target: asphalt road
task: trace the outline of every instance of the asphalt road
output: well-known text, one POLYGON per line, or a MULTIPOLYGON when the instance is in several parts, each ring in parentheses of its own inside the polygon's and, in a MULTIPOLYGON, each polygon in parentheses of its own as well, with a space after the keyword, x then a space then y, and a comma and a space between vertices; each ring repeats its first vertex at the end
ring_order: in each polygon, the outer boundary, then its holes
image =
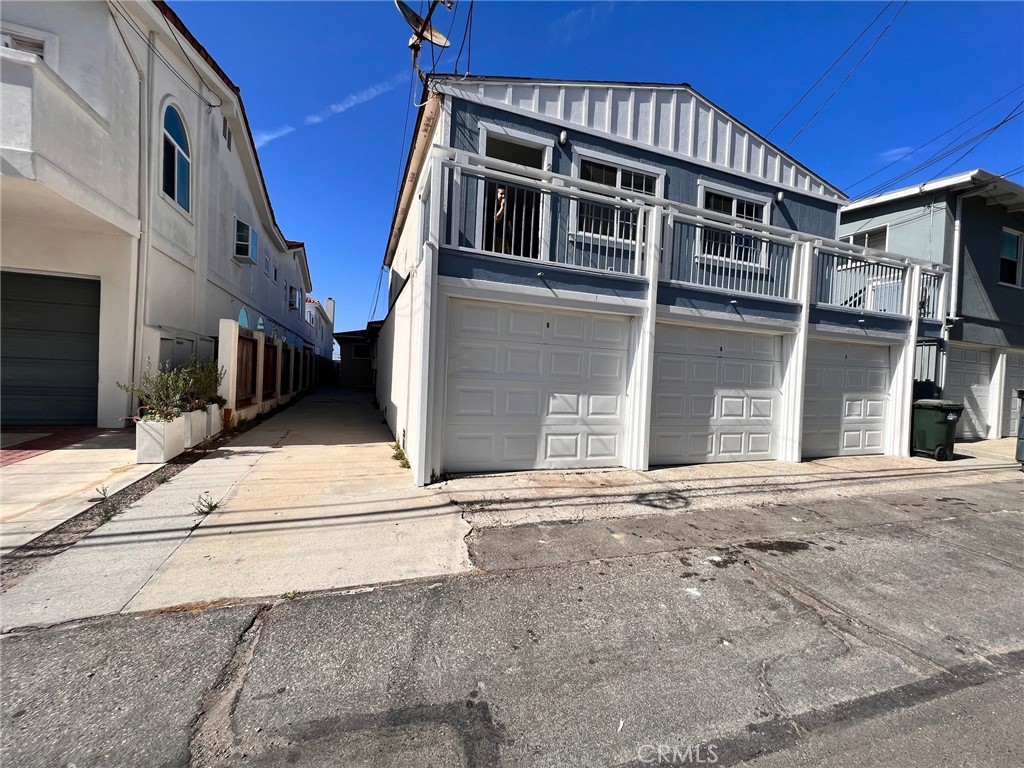
MULTIPOLYGON (((471 551, 480 573, 343 594, 310 595, 189 612, 120 616, 9 634, 0 639, 3 704, 0 759, 5 766, 470 766, 477 767, 702 765, 811 766, 912 765, 1021 766, 1024 757, 1024 483, 1013 481, 958 488, 955 495, 863 497, 786 539, 759 536, 749 513, 721 514, 718 528, 688 529, 686 517, 667 515, 621 521, 488 529, 472 534, 471 551)), ((775 509, 772 514, 815 521, 815 508, 775 509)))

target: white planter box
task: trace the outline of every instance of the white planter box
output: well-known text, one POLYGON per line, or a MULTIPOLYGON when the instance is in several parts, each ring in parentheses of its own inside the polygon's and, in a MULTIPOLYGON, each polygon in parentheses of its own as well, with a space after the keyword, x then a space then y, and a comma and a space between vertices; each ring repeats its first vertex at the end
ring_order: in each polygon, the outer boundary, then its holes
POLYGON ((183 413, 184 423, 184 444, 185 448, 191 448, 202 442, 206 438, 207 418, 207 414, 205 410, 196 410, 183 413))
POLYGON ((172 422, 151 421, 141 420, 136 423, 136 442, 137 464, 165 463, 185 450, 185 416, 178 416, 172 422))
POLYGON ((206 436, 211 437, 218 435, 223 430, 223 419, 221 407, 215 404, 209 404, 206 410, 207 417, 206 436))

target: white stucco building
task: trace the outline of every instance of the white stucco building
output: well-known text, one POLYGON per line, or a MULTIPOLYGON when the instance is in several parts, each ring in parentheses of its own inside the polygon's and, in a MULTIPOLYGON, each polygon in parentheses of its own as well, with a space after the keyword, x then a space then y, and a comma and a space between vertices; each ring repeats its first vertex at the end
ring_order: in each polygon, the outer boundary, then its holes
POLYGON ((163 2, 5 2, 0 12, 2 88, 0 148, 2 159, 2 353, 3 423, 8 424, 95 424, 102 427, 120 427, 134 404, 115 384, 137 378, 147 364, 216 354, 222 320, 231 320, 285 351, 276 357, 296 360, 296 381, 310 382, 304 371, 314 355, 313 328, 307 320, 305 298, 312 284, 303 243, 285 238, 275 218, 238 88, 163 2))

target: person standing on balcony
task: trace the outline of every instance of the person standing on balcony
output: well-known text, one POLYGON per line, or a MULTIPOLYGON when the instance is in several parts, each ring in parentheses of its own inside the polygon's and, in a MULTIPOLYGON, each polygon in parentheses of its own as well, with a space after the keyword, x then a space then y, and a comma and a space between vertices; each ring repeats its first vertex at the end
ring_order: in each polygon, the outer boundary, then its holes
POLYGON ((513 224, 513 215, 510 211, 507 204, 507 196, 505 187, 499 186, 496 191, 496 210, 494 218, 494 251, 509 254, 513 253, 513 224))

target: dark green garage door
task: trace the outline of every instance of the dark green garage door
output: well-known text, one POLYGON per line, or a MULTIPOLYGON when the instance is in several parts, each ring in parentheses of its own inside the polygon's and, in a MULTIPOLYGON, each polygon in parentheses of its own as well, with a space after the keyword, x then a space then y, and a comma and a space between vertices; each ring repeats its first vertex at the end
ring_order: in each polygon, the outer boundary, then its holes
POLYGON ((0 420, 5 425, 96 425, 97 397, 100 281, 4 272, 0 277, 0 420))

